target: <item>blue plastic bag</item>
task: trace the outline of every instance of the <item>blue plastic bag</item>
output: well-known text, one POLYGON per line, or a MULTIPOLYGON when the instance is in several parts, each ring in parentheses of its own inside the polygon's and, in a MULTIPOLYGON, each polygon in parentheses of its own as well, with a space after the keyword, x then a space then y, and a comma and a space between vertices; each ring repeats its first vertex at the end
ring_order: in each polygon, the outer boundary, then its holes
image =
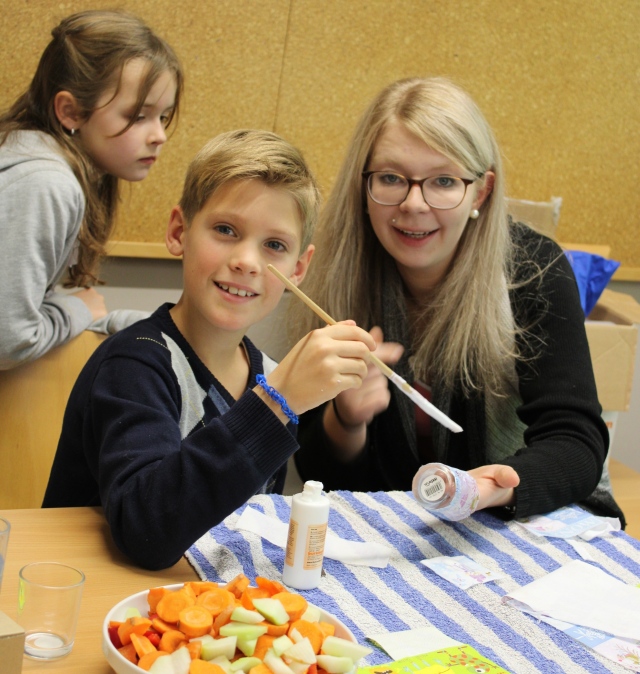
POLYGON ((607 259, 601 256, 581 251, 567 250, 565 253, 574 271, 579 291, 581 304, 586 317, 589 315, 612 276, 619 267, 621 262, 607 259))

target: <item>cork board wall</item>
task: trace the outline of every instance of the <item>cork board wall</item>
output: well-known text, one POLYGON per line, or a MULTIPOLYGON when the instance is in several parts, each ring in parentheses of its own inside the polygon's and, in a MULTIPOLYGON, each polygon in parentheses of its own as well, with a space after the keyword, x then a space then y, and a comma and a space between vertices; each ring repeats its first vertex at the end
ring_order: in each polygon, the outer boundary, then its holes
MULTIPOLYGON (((229 129, 245 127, 273 129, 301 148, 315 171, 325 194, 330 190, 357 118, 377 91, 395 78, 417 75, 445 75, 471 92, 494 128, 504 155, 509 196, 541 202, 559 195, 563 200, 557 236, 561 241, 611 245, 611 257, 624 263, 616 279, 640 280, 640 41, 640 3, 636 0, 525 0, 515 3, 490 0, 215 0, 193 5, 168 0, 126 0, 116 5, 137 13, 174 46, 186 71, 186 92, 181 120, 147 180, 125 187, 115 238, 140 245, 119 248, 124 254, 162 256, 164 227, 170 210, 179 197, 183 175, 190 158, 209 137, 229 129)), ((13 0, 3 15, 0 82, 0 106, 5 107, 27 86, 52 27, 65 15, 84 8, 114 8, 113 2, 64 2, 49 0, 13 0)))

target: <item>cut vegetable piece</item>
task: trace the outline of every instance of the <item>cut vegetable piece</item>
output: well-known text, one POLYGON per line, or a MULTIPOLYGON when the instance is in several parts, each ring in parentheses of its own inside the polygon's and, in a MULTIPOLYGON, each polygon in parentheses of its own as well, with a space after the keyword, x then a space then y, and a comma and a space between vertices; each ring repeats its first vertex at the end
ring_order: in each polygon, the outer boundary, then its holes
POLYGON ((303 637, 299 630, 294 626, 292 626, 288 631, 288 635, 294 643, 299 643, 303 638, 303 637))
POLYGON ((235 597, 232 593, 225 589, 218 587, 203 592, 196 598, 196 604, 205 607, 215 618, 226 609, 229 607, 235 608, 235 597))
POLYGON ((293 674, 293 671, 284 662, 281 658, 270 652, 268 652, 265 656, 263 663, 270 669, 273 674, 293 674))
POLYGON ((253 667, 250 671, 249 669, 249 674, 272 674, 270 669, 265 665, 261 662, 259 666, 253 667))
POLYGON ((329 636, 324 639, 321 650, 323 654, 341 657, 347 657, 356 662, 361 658, 366 656, 372 653, 372 649, 350 641, 334 636, 329 636))
POLYGON ((290 622, 286 622, 280 625, 276 625, 266 621, 259 623, 267 626, 267 634, 276 637, 286 635, 289 630, 290 622))
POLYGON ((304 637, 308 638, 315 654, 319 653, 324 639, 324 635, 317 623, 308 621, 304 619, 301 619, 291 624, 290 630, 295 630, 304 637))
POLYGON ((213 625, 211 630, 211 634, 215 637, 219 634, 219 629, 224 625, 229 623, 231 615, 235 607, 235 604, 227 607, 214 619, 213 625))
POLYGON ((147 618, 144 618, 140 616, 136 617, 134 616, 124 621, 118 628, 118 636, 122 644, 125 645, 131 643, 131 634, 135 632, 140 635, 147 631, 151 625, 151 621, 147 618))
POLYGON ((224 656, 218 656, 210 661, 210 662, 219 666, 228 674, 232 674, 231 669, 231 663, 229 659, 224 656))
POLYGON ((141 617, 141 614, 139 610, 135 607, 128 607, 125 612, 125 620, 126 620, 133 617, 141 617))
POLYGON ((157 659, 161 657, 167 657, 170 655, 165 652, 156 650, 145 655, 138 661, 138 667, 148 672, 150 668, 157 659))
POLYGON ((234 594, 236 598, 240 599, 245 589, 249 586, 250 582, 248 578, 244 573, 240 573, 223 587, 234 594))
POLYGON ((215 639, 208 635, 201 638, 201 653, 200 657, 205 660, 212 660, 222 655, 230 661, 234 656, 236 650, 237 636, 231 636, 215 639))
POLYGON ((307 674, 309 669, 310 665, 294 660, 287 664, 292 670, 296 674, 307 674))
POLYGON ((258 612, 262 614, 267 621, 277 625, 281 625, 289 622, 290 618, 283 603, 278 599, 272 598, 257 598, 253 600, 254 606, 258 612))
POLYGON ((286 587, 284 585, 277 581, 265 578, 266 577, 256 576, 255 581, 256 585, 260 588, 264 588, 272 595, 281 592, 286 591, 286 587))
POLYGON ((254 609, 253 602, 253 598, 266 598, 271 596, 271 594, 267 589, 258 587, 247 587, 243 593, 241 599, 241 603, 243 607, 252 610, 254 609))
POLYGON ((187 643, 187 637, 180 630, 170 630, 162 634, 158 650, 161 650, 168 653, 172 653, 178 649, 183 645, 187 643))
POLYGON ((238 637, 237 643, 237 647, 245 656, 249 657, 254 655, 257 644, 258 638, 244 638, 238 637))
POLYGON ((335 635, 335 625, 324 621, 319 621, 318 624, 324 635, 324 637, 331 636, 335 635))
POLYGON ((319 622, 321 617, 321 612, 319 608, 313 605, 308 605, 306 610, 300 619, 306 620, 310 622, 315 623, 319 622))
POLYGON ((255 657, 243 657, 245 658, 240 658, 231 663, 231 671, 236 672, 240 670, 244 672, 248 672, 252 668, 262 664, 262 662, 259 658, 255 657))
POLYGON ((191 662, 189 670, 189 674, 225 674, 225 670, 218 665, 214 663, 208 662, 201 660, 195 660, 191 662))
POLYGON ((133 645, 139 658, 141 658, 145 655, 149 653, 156 652, 158 649, 153 645, 149 639, 143 635, 139 635, 134 632, 131 635, 131 642, 133 645))
POLYGON ((252 625, 245 623, 230 622, 220 628, 219 634, 223 636, 236 636, 240 640, 256 639, 267 631, 266 626, 260 625, 252 625))
POLYGON ((300 619, 308 607, 308 603, 302 595, 290 592, 281 592, 272 596, 272 599, 276 599, 280 601, 284 607, 292 622, 300 619))
POLYGON ((294 644, 283 653, 283 660, 289 664, 289 659, 297 661, 308 665, 316 663, 316 655, 309 639, 306 637, 294 644))
POLYGON ((179 614, 178 627, 188 637, 198 637, 209 633, 213 624, 213 616, 204 606, 193 605, 183 609, 179 614))
POLYGON ((260 636, 257 641, 253 656, 259 658, 262 660, 267 651, 271 648, 276 637, 270 635, 267 633, 260 636))
POLYGON ((288 636, 284 635, 274 640, 272 646, 274 652, 277 656, 281 656, 287 649, 294 645, 294 643, 288 636))
POLYGON ((179 590, 167 594, 160 599, 157 606, 157 613, 160 618, 166 622, 173 623, 177 623, 181 611, 186 608, 195 604, 195 597, 183 590, 179 590))
POLYGON ((256 610, 250 610, 241 606, 237 606, 233 611, 231 615, 231 620, 233 621, 251 624, 257 624, 263 622, 264 618, 263 615, 256 610))
POLYGON ((121 655, 134 664, 136 664, 138 659, 137 652, 136 654, 135 648, 132 643, 128 643, 118 649, 121 655))
POLYGON ((189 674, 189 669, 192 661, 189 652, 187 648, 179 648, 168 656, 159 658, 153 663, 148 671, 152 674, 189 674))
POLYGON ((354 661, 348 657, 343 657, 321 654, 317 656, 317 665, 330 674, 346 674, 350 672, 354 669, 354 661))

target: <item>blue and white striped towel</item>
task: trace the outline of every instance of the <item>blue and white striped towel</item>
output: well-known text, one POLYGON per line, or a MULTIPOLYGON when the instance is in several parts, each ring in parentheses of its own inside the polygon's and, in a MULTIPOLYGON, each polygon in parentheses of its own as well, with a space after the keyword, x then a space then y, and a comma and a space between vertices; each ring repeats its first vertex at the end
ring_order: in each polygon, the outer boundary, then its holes
MULTIPOLYGON (((325 576, 317 589, 301 592, 312 603, 335 615, 349 627, 360 643, 365 643, 368 635, 419 628, 431 623, 454 639, 466 643, 514 674, 542 673, 550 674, 618 672, 622 674, 629 671, 577 642, 569 636, 501 602, 502 596, 579 557, 573 547, 564 539, 538 538, 513 522, 506 523, 482 511, 461 522, 444 522, 422 508, 408 492, 357 493, 338 491, 327 494, 332 501, 328 528, 341 538, 385 543, 395 548, 386 569, 347 565, 325 557, 325 576), (464 554, 488 569, 505 574, 504 579, 461 590, 420 564, 420 560, 433 556, 464 554)), ((252 533, 233 528, 245 505, 195 543, 186 555, 202 579, 226 582, 242 571, 252 580, 257 575, 280 579, 285 551, 252 533)), ((640 542, 619 531, 608 537, 595 539, 590 543, 594 562, 625 583, 636 584, 640 581, 640 542)), ((247 503, 270 516, 288 523, 291 497, 258 494, 247 503)), ((360 664, 376 665, 390 661, 390 657, 377 649, 360 664)))

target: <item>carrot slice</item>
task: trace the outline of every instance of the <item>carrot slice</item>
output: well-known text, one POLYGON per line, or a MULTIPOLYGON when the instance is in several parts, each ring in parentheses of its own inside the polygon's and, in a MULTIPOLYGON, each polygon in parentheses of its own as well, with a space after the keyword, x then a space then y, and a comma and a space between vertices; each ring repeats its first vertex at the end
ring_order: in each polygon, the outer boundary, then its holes
POLYGON ((282 625, 278 625, 272 624, 265 621, 257 624, 265 626, 267 629, 266 635, 267 634, 275 637, 284 635, 288 633, 290 623, 285 623, 282 625))
POLYGON ((160 599, 157 606, 157 613, 160 618, 166 622, 171 623, 177 623, 181 611, 189 606, 195 604, 195 597, 183 590, 179 590, 167 594, 160 599))
POLYGON ((245 608, 250 610, 254 610, 253 599, 258 598, 266 598, 271 596, 271 593, 266 588, 254 587, 247 587, 244 591, 241 598, 241 605, 245 608))
POLYGON ((147 618, 139 616, 135 616, 124 621, 118 628, 118 636, 123 646, 131 643, 131 633, 144 634, 151 625, 151 621, 147 618))
POLYGON ((292 630, 295 629, 304 637, 308 637, 315 654, 319 653, 324 639, 324 635, 318 624, 302 619, 292 622, 288 634, 290 635, 292 630))
POLYGON ((136 664, 138 660, 137 654, 134 647, 131 642, 127 644, 122 646, 118 650, 125 658, 134 664, 136 664))
POLYGON ((167 594, 171 593, 171 590, 164 587, 155 587, 157 588, 152 588, 148 591, 147 600, 149 607, 149 613, 155 613, 156 611, 157 605, 161 598, 167 594))
POLYGON ((197 641, 191 641, 186 644, 186 647, 189 651, 191 660, 199 659, 202 648, 201 642, 197 641))
POLYGON ((260 588, 266 589, 271 595, 278 594, 276 593, 287 591, 286 587, 277 581, 268 579, 264 577, 257 576, 255 580, 256 585, 260 588))
POLYGON ((204 660, 197 659, 192 661, 189 670, 189 674, 226 674, 224 669, 218 665, 204 660))
POLYGON ((276 637, 266 634, 258 637, 253 655, 261 660, 263 660, 266 653, 273 643, 276 637))
POLYGON ((225 585, 223 589, 226 589, 234 594, 236 598, 240 599, 245 589, 249 586, 250 582, 248 578, 244 573, 240 573, 234 578, 225 585))
POLYGON ((194 592, 197 598, 201 593, 210 590, 215 589, 219 587, 217 583, 210 581, 190 581, 184 584, 189 586, 194 592))
POLYGON ((178 630, 170 630, 162 634, 158 650, 165 651, 163 652, 171 653, 181 646, 187 643, 187 638, 184 633, 178 630))
POLYGON ((235 608, 235 595, 224 588, 217 587, 206 591, 199 595, 196 600, 196 605, 202 606, 208 610, 215 618, 225 609, 230 606, 235 608))
POLYGON ((168 631, 177 629, 177 628, 175 623, 168 623, 160 618, 158 617, 154 617, 151 622, 152 622, 152 626, 158 633, 162 634, 168 631))
POLYGON ((335 625, 324 621, 319 621, 317 624, 323 633, 324 637, 329 636, 335 636, 335 625))
POLYGON ((249 674, 272 674, 271 670, 265 665, 262 663, 259 665, 257 665, 249 670, 249 674))
POLYGON ((272 598, 277 599, 281 602, 289 616, 291 622, 298 620, 302 617, 308 606, 306 599, 300 594, 289 592, 280 592, 272 596, 272 598))
POLYGON ((213 625, 213 615, 203 606, 194 605, 183 609, 179 615, 178 625, 180 630, 186 635, 191 638, 199 637, 209 633, 213 625))
POLYGON ((234 604, 224 609, 214 620, 210 633, 214 637, 218 636, 219 631, 221 627, 229 622, 232 613, 235 608, 235 604, 234 604))
POLYGON ((138 667, 146 671, 148 671, 153 663, 160 657, 164 656, 168 656, 169 654, 163 651, 156 651, 147 654, 140 658, 138 662, 138 667))
POLYGON ((149 653, 154 652, 157 650, 155 647, 147 637, 143 635, 139 635, 135 633, 131 633, 131 642, 133 645, 139 658, 141 658, 145 655, 149 653))

